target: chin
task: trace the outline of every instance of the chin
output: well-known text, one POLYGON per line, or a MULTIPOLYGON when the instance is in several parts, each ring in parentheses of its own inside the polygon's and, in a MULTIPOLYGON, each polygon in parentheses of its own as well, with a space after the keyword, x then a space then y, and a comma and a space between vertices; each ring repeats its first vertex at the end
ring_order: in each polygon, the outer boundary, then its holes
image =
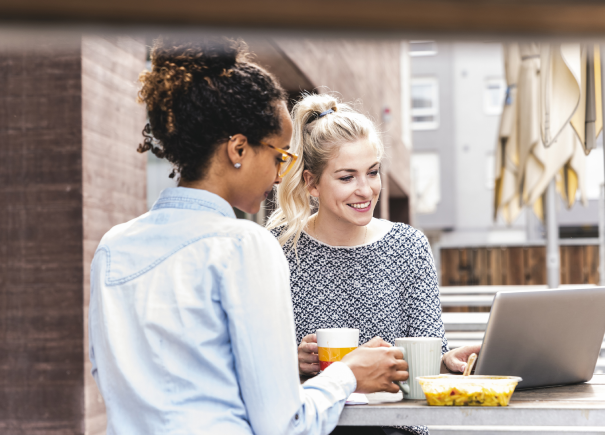
POLYGON ((249 204, 233 205, 233 207, 234 207, 241 211, 245 213, 251 214, 255 214, 259 212, 261 207, 261 203, 257 203, 253 204, 249 204))
POLYGON ((255 204, 250 204, 245 211, 250 214, 255 214, 259 212, 261 208, 262 203, 253 203, 255 204))
POLYGON ((361 226, 365 226, 369 224, 372 220, 373 212, 368 212, 362 215, 352 216, 349 213, 347 216, 343 216, 343 218, 349 222, 355 225, 361 226))

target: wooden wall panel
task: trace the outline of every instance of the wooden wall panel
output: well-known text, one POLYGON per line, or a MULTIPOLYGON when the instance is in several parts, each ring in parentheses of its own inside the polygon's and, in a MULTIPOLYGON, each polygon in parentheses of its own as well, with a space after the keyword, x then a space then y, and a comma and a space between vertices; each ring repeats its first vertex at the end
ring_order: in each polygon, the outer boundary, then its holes
POLYGON ((82 278, 81 101, 80 53, 76 46, 49 43, 40 37, 32 49, 2 46, 0 50, 0 434, 67 434, 82 433, 83 391, 82 278))
MULTIPOLYGON (((527 246, 529 247, 483 248, 457 248, 441 249, 441 284, 445 286, 472 285, 546 285, 546 250, 544 246, 527 246)), ((588 246, 560 246, 561 270, 561 284, 599 284, 599 248, 595 245, 588 246)))
POLYGON ((498 248, 491 249, 487 249, 487 274, 488 276, 487 285, 502 285, 503 281, 502 264, 502 250, 498 248))
POLYGON ((569 264, 568 268, 569 278, 570 284, 577 283, 583 283, 582 265, 583 263, 583 250, 581 246, 566 246, 565 248, 569 253, 569 264))
POLYGON ((524 263, 523 248, 509 248, 506 250, 507 264, 506 285, 521 285, 525 283, 524 263))
POLYGON ((530 247, 523 250, 526 256, 525 277, 525 285, 538 285, 546 282, 546 272, 545 268, 546 260, 546 249, 543 247, 530 247))
POLYGON ((474 275, 477 283, 477 285, 487 285, 488 281, 487 256, 487 251, 483 249, 473 249, 474 257, 474 267, 475 271, 474 275))
POLYGON ((561 284, 569 284, 571 281, 569 275, 569 251, 563 248, 560 251, 560 263, 561 271, 560 280, 561 284))
POLYGON ((455 249, 442 249, 441 252, 441 267, 442 285, 450 285, 452 286, 461 285, 459 275, 459 270, 458 266, 459 262, 459 250, 455 249))
POLYGON ((145 66, 145 49, 142 43, 129 38, 88 38, 73 40, 30 36, 22 45, 0 42, 0 434, 99 434, 105 431, 104 407, 90 373, 85 316, 88 304, 90 261, 100 238, 112 226, 142 214, 146 209, 145 157, 135 152, 145 120, 144 107, 135 104, 137 75, 145 66))
POLYGON ((89 298, 90 264, 100 239, 112 226, 125 222, 146 212, 146 155, 137 154, 136 149, 142 139, 141 132, 146 122, 144 107, 136 103, 137 77, 145 67, 146 52, 143 42, 124 37, 103 38, 99 37, 85 37, 82 42, 82 105, 83 201, 84 257, 83 266, 84 280, 83 285, 85 322, 84 326, 85 380, 85 421, 87 434, 93 435, 105 433, 106 421, 104 404, 90 371, 88 352, 88 325, 87 318, 89 298))
POLYGON ((584 259, 584 271, 585 277, 584 279, 585 283, 599 283, 599 246, 585 246, 584 248, 586 253, 584 259))

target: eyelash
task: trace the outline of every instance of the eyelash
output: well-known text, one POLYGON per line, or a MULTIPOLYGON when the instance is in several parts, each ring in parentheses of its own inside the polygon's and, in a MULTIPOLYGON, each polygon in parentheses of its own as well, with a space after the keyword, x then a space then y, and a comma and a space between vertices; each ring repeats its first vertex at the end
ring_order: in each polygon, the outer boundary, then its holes
MULTIPOLYGON (((354 178, 352 177, 354 176, 348 176, 340 178, 341 181, 349 181, 354 178)), ((369 173, 371 174, 369 175, 376 176, 378 175, 378 170, 375 170, 369 173)))

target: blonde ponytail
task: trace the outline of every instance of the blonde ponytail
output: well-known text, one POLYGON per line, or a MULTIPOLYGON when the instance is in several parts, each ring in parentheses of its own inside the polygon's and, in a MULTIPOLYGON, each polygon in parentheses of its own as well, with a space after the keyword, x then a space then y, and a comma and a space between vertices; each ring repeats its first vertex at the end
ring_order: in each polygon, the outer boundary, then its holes
POLYGON ((296 104, 292 113, 294 127, 291 147, 291 151, 299 156, 294 168, 286 175, 277 189, 277 209, 272 214, 267 224, 268 229, 285 226, 278 239, 282 246, 290 243, 290 248, 295 250, 302 231, 310 218, 313 207, 317 205, 314 198, 310 195, 303 176, 304 170, 309 170, 314 176, 314 183, 318 182, 329 160, 341 146, 367 138, 375 147, 379 161, 384 153, 384 148, 374 124, 370 119, 356 111, 348 105, 340 102, 331 94, 309 94, 296 104))

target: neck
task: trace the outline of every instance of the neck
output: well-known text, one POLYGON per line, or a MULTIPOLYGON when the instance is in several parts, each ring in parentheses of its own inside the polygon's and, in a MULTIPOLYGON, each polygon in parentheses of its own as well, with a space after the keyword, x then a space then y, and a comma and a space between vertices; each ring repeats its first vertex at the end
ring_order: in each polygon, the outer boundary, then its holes
POLYGON ((321 207, 310 226, 311 232, 313 236, 322 242, 332 246, 357 246, 365 243, 365 239, 368 231, 366 226, 361 226, 353 224, 343 219, 328 212, 322 212, 321 207))
POLYGON ((229 188, 220 180, 216 179, 210 176, 201 180, 193 181, 187 181, 181 180, 178 185, 180 187, 193 188, 207 191, 215 194, 224 199, 231 204, 231 196, 229 193, 229 188))
POLYGON ((203 178, 199 180, 193 181, 180 180, 178 186, 183 187, 204 190, 217 195, 225 200, 233 206, 234 198, 232 186, 228 182, 230 177, 224 176, 232 166, 230 166, 226 156, 226 144, 223 144, 215 153, 205 171, 203 178))

